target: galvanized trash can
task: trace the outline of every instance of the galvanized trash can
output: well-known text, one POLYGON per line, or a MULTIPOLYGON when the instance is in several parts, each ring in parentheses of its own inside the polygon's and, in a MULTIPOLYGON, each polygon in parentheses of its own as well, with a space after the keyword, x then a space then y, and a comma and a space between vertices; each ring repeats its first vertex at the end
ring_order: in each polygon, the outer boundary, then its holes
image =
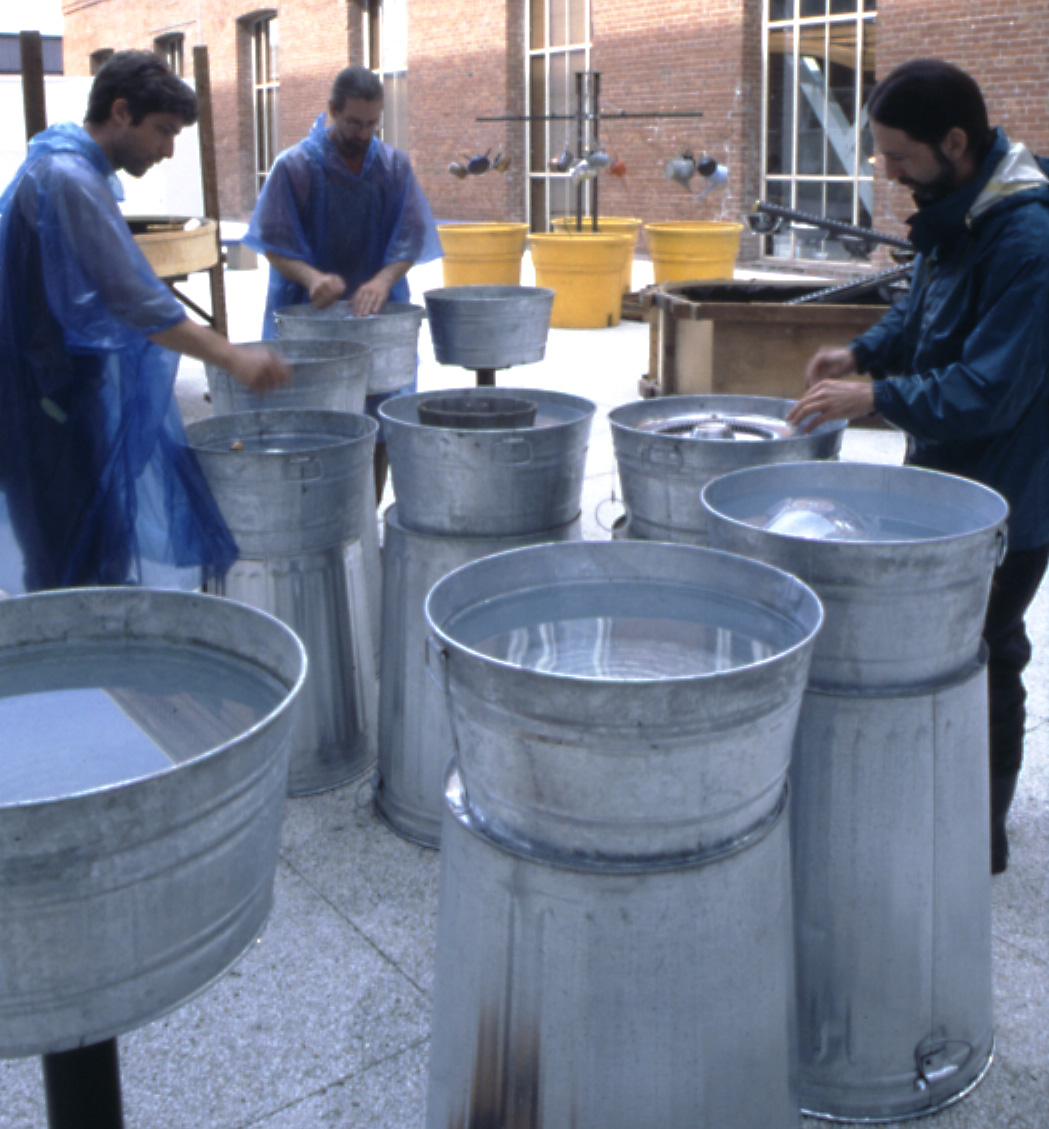
POLYGON ((372 352, 367 346, 350 341, 314 340, 290 341, 269 340, 253 343, 278 353, 292 369, 292 379, 284 386, 259 394, 248 390, 226 370, 214 364, 206 363, 205 370, 209 393, 215 414, 224 415, 236 412, 307 407, 360 413, 364 411, 364 402, 372 371, 372 352))
POLYGON ((453 750, 441 696, 424 669, 425 641, 429 634, 423 603, 432 585, 451 570, 476 559, 528 544, 580 538, 580 508, 589 433, 595 406, 588 400, 556 392, 486 388, 462 390, 461 399, 491 406, 529 401, 536 407, 531 425, 504 429, 429 426, 419 416, 434 394, 416 394, 389 401, 380 407, 398 502, 386 515, 379 736, 379 774, 375 798, 379 812, 395 831, 427 846, 439 846, 445 773, 453 750))
POLYGON ((0 797, 0 1058, 45 1055, 101 1043, 171 1011, 222 975, 259 935, 270 912, 285 796, 292 708, 305 680, 306 652, 287 626, 251 608, 198 594, 120 587, 42 593, 0 600, 0 722, 4 735, 0 797))
POLYGON ((288 787, 290 796, 306 795, 345 784, 366 772, 374 760, 377 734, 377 686, 361 534, 373 511, 363 489, 370 476, 377 424, 365 416, 339 412, 280 410, 216 417, 189 425, 187 435, 240 550, 240 558, 213 591, 275 614, 303 637, 312 665, 293 735, 288 787))
POLYGON ((424 312, 422 308, 408 303, 388 302, 378 314, 360 317, 354 315, 348 301, 340 301, 321 311, 309 303, 282 308, 276 311, 275 318, 279 338, 287 340, 354 342, 367 346, 372 352, 371 369, 367 385, 367 395, 391 393, 411 385, 416 379, 418 339, 424 312))
POLYGON ((426 669, 426 642, 430 632, 424 613, 425 598, 437 580, 465 564, 493 554, 533 544, 582 539, 580 518, 560 527, 533 535, 493 537, 440 536, 408 530, 399 520, 397 505, 385 512, 384 567, 384 601, 379 717, 379 778, 376 790, 376 805, 382 817, 401 835, 432 848, 440 844, 445 778, 453 747, 442 691, 426 669))
POLYGON ((608 413, 627 522, 618 536, 701 545, 709 544, 701 490, 712 479, 744 467, 838 458, 846 424, 839 420, 822 425, 806 435, 784 422, 795 401, 755 396, 719 396, 711 395, 645 399, 621 406, 608 413))
POLYGON ((821 611, 817 597, 795 578, 748 561, 695 547, 637 542, 597 542, 523 548, 469 564, 439 581, 426 602, 433 635, 428 659, 446 691, 457 755, 445 797, 427 1129, 476 1124, 622 1129, 644 1126, 709 1125, 748 1129, 795 1126, 793 949, 785 785, 794 728, 821 611))
POLYGON ((913 468, 828 463, 742 470, 710 483, 703 492, 714 545, 782 567, 812 585, 824 604, 826 621, 815 648, 790 769, 799 1002, 799 1086, 803 1111, 840 1120, 891 1121, 933 1112, 965 1096, 988 1070, 993 1046, 991 975, 987 706, 981 635, 992 574, 1003 552, 1007 505, 997 493, 967 480, 913 468))

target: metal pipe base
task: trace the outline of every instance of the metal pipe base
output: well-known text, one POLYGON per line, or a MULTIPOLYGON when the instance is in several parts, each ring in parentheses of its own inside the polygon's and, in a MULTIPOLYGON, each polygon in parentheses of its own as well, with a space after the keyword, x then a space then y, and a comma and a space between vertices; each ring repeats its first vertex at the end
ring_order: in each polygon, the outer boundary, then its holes
POLYGON ((49 1129, 124 1129, 117 1039, 112 1039, 67 1051, 42 1055, 42 1063, 49 1129))

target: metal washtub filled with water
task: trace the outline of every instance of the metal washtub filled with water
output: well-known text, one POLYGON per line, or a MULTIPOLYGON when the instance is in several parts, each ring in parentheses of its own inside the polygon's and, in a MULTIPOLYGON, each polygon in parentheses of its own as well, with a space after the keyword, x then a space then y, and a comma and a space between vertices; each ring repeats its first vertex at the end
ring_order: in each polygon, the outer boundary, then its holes
POLYGON ((793 1071, 795 1007, 786 788, 791 743, 822 611, 811 589, 779 570, 697 547, 638 542, 591 542, 522 548, 468 564, 438 582, 427 599, 430 667, 443 688, 456 746, 445 797, 427 1125, 573 1125, 583 1129, 635 1129, 642 1125, 712 1125, 754 1129, 796 1124, 798 1113, 793 1071))
POLYGON ((374 762, 377 732, 377 683, 362 534, 374 511, 368 491, 377 423, 365 416, 341 412, 276 410, 216 417, 187 426, 187 435, 241 553, 224 578, 211 584, 215 593, 265 610, 286 622, 301 636, 310 656, 311 670, 294 730, 288 782, 289 794, 298 796, 329 789, 362 776, 374 762))
POLYGON ((992 574, 1003 553, 1007 504, 997 493, 967 480, 915 468, 838 463, 802 463, 737 471, 708 484, 703 493, 714 546, 783 568, 812 586, 826 609, 795 738, 790 776, 799 1016, 799 1089, 804 1112, 849 1121, 893 1121, 932 1113, 963 1098, 988 1070, 993 1050, 987 692, 981 637, 992 574))
POLYGON ((806 434, 785 422, 794 401, 755 396, 679 396, 642 400, 620 406, 609 413, 626 521, 614 529, 614 536, 702 545, 709 544, 706 515, 700 496, 703 487, 714 478, 743 467, 838 458, 846 424, 838 420, 825 424, 806 434))
POLYGON ((555 291, 546 288, 504 285, 450 286, 427 291, 424 296, 435 357, 439 363, 474 370, 478 387, 494 386, 496 371, 518 365, 536 363, 544 358, 555 291))
POLYGON ((366 391, 368 395, 386 394, 398 391, 413 384, 416 378, 419 334, 425 310, 410 303, 388 302, 377 315, 355 316, 348 301, 339 301, 322 310, 308 303, 278 309, 275 315, 278 337, 288 341, 311 340, 315 342, 354 342, 368 347, 373 355, 366 391))
POLYGON ((292 376, 288 384, 269 391, 262 396, 247 389, 226 370, 211 363, 205 363, 205 372, 214 413, 223 415, 235 412, 267 409, 309 407, 323 409, 363 412, 366 392, 372 373, 372 353, 369 347, 352 341, 332 341, 318 340, 284 341, 255 342, 279 354, 291 368, 292 376))
POLYGON ((398 503, 385 512, 384 571, 377 806, 384 819, 401 835, 429 846, 439 845, 445 770, 453 752, 442 695, 425 667, 426 622, 423 604, 430 589, 443 575, 475 559, 530 544, 581 538, 580 506, 590 429, 596 406, 588 400, 556 392, 486 388, 446 394, 416 394, 389 401, 380 408, 398 503))
POLYGON ((100 1129, 116 1129, 123 1124, 116 1038, 180 1006, 221 976, 260 934, 270 911, 284 805, 293 707, 306 679, 306 653, 291 629, 253 608, 199 594, 111 587, 46 593, 0 600, 0 719, 5 737, 0 779, 0 1058, 43 1055, 49 1122, 54 1129, 84 1124, 85 1112, 100 1129))

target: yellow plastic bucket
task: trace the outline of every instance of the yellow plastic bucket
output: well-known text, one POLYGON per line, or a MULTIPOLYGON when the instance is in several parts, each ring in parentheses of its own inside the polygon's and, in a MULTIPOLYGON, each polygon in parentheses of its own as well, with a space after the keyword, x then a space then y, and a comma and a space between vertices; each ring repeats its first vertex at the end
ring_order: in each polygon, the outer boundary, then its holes
POLYGON ((437 228, 444 255, 442 263, 444 285, 448 287, 471 285, 520 285, 521 263, 528 233, 528 225, 524 223, 486 223, 439 224, 437 228))
MULTIPOLYGON (((634 253, 643 221, 635 218, 598 216, 598 233, 615 234, 628 234, 632 236, 631 250, 624 267, 622 283, 622 293, 631 292, 634 253)), ((560 217, 552 220, 552 226, 555 232, 576 232, 575 217, 560 217)), ((590 233, 593 229, 593 217, 583 217, 583 232, 590 233)))
POLYGON ((733 277, 743 225, 739 223, 714 221, 672 221, 644 224, 645 231, 656 283, 708 279, 729 279, 733 277))
POLYGON ((588 329, 614 326, 619 323, 622 304, 622 280, 625 262, 632 253, 632 236, 625 234, 598 234, 556 232, 529 235, 529 242, 537 286, 554 290, 555 294, 551 315, 551 327, 588 329))

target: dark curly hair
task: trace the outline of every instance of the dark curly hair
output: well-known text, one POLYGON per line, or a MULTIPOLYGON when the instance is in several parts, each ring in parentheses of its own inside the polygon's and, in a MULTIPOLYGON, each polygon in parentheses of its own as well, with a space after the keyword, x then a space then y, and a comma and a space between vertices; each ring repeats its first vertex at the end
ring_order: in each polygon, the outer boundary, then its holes
POLYGON ((952 128, 960 128, 966 133, 972 155, 980 162, 993 145, 994 133, 990 126, 985 101, 978 85, 972 77, 954 65, 936 59, 916 59, 900 65, 875 86, 866 105, 871 119, 886 127, 900 130, 916 141, 938 148, 952 128))
POLYGON ((86 120, 94 124, 103 124, 109 119, 113 103, 118 99, 125 99, 130 107, 133 125, 138 125, 149 113, 172 113, 180 116, 185 126, 194 125, 198 116, 198 99, 192 88, 174 74, 158 55, 147 51, 128 50, 114 53, 99 70, 93 82, 89 96, 86 120))

